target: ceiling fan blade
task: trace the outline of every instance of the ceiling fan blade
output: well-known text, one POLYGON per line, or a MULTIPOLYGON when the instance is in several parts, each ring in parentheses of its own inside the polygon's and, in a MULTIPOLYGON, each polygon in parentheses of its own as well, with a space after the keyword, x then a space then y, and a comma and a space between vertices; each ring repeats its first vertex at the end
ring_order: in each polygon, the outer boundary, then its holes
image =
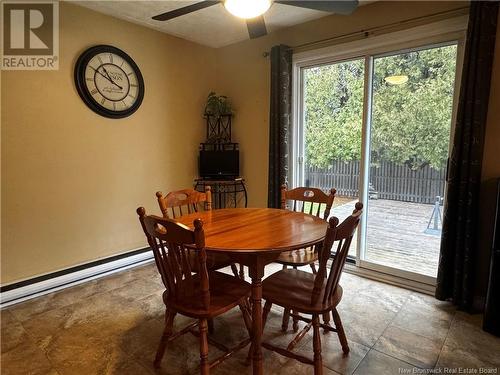
POLYGON ((262 36, 267 35, 267 31, 265 23, 263 16, 259 16, 254 18, 246 20, 248 31, 251 40, 262 36))
POLYGON ((332 0, 325 1, 305 0, 290 1, 280 0, 276 0, 275 3, 277 3, 299 7, 304 8, 334 13, 346 15, 350 14, 357 8, 359 1, 357 0, 342 0, 338 1, 332 0))
POLYGON ((217 0, 211 1, 213 0, 207 0, 193 4, 180 8, 167 12, 157 15, 151 18, 158 21, 165 21, 184 15, 215 5, 221 2, 217 0))

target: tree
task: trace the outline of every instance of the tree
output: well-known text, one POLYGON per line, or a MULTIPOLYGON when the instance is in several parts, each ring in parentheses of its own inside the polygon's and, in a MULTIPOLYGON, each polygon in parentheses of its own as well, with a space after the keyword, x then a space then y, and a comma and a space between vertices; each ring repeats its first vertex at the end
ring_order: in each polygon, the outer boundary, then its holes
POLYGON ((361 146, 361 135, 364 69, 363 60, 355 60, 351 62, 311 68, 304 71, 304 93, 305 100, 304 107, 306 154, 307 162, 311 165, 323 167, 329 165, 332 160, 347 160, 359 159, 361 146))
MULTIPOLYGON (((438 169, 444 166, 447 160, 453 97, 456 59, 456 46, 453 45, 376 58, 374 61, 372 111, 371 160, 374 165, 383 160, 406 164, 413 169, 428 165, 438 169), (384 80, 388 75, 408 75, 408 82, 402 85, 391 85, 384 80)), ((334 160, 360 160, 364 73, 364 60, 363 59, 311 68, 304 70, 304 107, 306 155, 307 164, 324 168, 334 160)))

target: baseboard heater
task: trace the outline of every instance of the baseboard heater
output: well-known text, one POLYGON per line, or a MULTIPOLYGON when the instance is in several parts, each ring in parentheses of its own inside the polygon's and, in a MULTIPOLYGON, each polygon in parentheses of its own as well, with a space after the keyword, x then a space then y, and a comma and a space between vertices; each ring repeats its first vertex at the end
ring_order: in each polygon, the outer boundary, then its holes
POLYGON ((114 256, 101 259, 62 270, 9 284, 0 286, 0 309, 33 298, 69 287, 88 281, 102 277, 127 269, 151 262, 154 258, 151 249, 147 247, 114 256))

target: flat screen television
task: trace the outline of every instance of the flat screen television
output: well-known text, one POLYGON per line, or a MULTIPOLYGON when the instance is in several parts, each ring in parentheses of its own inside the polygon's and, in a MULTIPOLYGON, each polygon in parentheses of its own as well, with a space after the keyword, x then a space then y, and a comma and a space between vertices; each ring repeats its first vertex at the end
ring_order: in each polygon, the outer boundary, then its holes
POLYGON ((200 150, 199 161, 199 175, 203 178, 212 178, 231 179, 239 176, 239 150, 200 150))

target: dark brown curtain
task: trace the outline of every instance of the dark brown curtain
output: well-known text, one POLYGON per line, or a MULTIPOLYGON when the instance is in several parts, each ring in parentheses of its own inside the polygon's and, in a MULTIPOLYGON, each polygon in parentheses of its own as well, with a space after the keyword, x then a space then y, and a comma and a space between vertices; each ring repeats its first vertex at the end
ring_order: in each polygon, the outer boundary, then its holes
POLYGON ((436 290, 436 298, 443 300, 450 299, 463 310, 471 310, 474 296, 475 264, 477 256, 476 240, 478 229, 479 192, 485 128, 489 95, 498 10, 498 2, 471 1, 459 102, 453 145, 448 168, 447 200, 444 213, 442 238, 436 290))
POLYGON ((273 208, 280 208, 280 191, 281 185, 287 183, 288 167, 288 143, 291 118, 292 62, 292 51, 288 46, 282 45, 272 47, 270 55, 271 67, 270 117, 269 150, 268 202, 268 207, 273 208))

